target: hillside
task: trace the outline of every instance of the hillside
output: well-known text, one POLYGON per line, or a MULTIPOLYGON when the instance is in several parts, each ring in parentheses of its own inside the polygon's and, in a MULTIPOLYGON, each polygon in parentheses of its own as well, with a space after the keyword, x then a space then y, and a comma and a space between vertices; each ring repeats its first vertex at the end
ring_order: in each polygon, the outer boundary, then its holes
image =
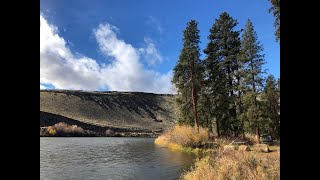
POLYGON ((53 125, 59 122, 64 122, 72 125, 74 124, 86 129, 97 131, 104 131, 107 129, 111 129, 117 131, 138 131, 142 132, 159 131, 173 124, 176 120, 177 112, 175 104, 175 97, 174 95, 131 92, 92 92, 63 90, 40 90, 40 127, 44 127, 53 125))

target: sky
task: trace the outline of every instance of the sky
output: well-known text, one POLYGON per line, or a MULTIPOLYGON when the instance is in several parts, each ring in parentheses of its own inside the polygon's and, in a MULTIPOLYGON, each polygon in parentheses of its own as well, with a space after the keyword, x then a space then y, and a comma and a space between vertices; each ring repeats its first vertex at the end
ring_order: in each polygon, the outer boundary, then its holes
POLYGON ((268 11, 272 4, 267 0, 196 0, 141 0, 137 1, 123 0, 40 0, 40 89, 62 89, 96 91, 133 91, 159 93, 176 93, 176 89, 171 83, 172 71, 177 62, 182 46, 183 31, 186 27, 187 22, 193 19, 197 21, 200 32, 200 39, 201 59, 205 57, 203 50, 208 42, 209 29, 222 12, 227 12, 238 21, 238 26, 234 29, 241 30, 249 18, 253 24, 259 40, 263 46, 266 64, 262 67, 270 74, 276 78, 280 78, 280 45, 275 40, 273 23, 275 18, 268 11))

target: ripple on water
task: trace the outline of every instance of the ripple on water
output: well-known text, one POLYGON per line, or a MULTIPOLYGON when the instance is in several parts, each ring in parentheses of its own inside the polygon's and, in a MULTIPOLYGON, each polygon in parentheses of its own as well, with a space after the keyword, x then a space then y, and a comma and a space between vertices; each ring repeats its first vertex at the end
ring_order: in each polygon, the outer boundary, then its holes
POLYGON ((40 179, 154 179, 178 179, 183 170, 187 169, 193 161, 193 157, 189 155, 171 151, 166 148, 161 148, 154 144, 154 138, 117 138, 107 137, 85 138, 40 138, 40 179))

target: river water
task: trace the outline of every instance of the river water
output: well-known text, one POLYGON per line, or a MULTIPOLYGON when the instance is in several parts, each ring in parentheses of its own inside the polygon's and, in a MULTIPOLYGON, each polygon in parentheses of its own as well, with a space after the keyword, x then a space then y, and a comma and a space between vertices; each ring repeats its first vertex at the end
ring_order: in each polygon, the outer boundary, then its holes
POLYGON ((188 170, 194 159, 191 155, 172 151, 154 144, 154 138, 131 138, 109 137, 81 137, 75 138, 71 137, 65 138, 61 137, 57 138, 40 137, 40 179, 46 180, 57 179, 101 179, 105 180, 130 179, 142 180, 171 179, 178 179, 184 170, 188 170))

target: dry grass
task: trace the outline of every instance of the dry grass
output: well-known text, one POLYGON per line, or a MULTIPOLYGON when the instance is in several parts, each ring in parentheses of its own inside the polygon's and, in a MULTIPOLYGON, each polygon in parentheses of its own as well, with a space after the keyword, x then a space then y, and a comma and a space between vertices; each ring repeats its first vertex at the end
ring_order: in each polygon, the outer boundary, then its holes
POLYGON ((169 129, 156 139, 154 143, 167 146, 170 144, 175 144, 174 146, 190 147, 194 148, 199 147, 199 145, 203 142, 208 141, 208 132, 207 130, 203 128, 199 128, 199 132, 196 131, 193 127, 187 126, 176 125, 173 129, 169 129))
POLYGON ((256 135, 248 133, 245 134, 245 139, 248 143, 252 145, 257 143, 256 136, 256 135))
POLYGON ((229 151, 225 152, 218 158, 216 157, 220 154, 219 150, 213 154, 215 155, 211 155, 196 161, 195 165, 190 171, 183 174, 181 178, 185 180, 223 180, 227 179, 234 180, 240 179, 255 180, 280 179, 280 152, 267 153, 249 152, 229 151))
POLYGON ((207 130, 203 128, 199 128, 199 132, 196 131, 193 127, 187 126, 176 125, 176 126, 170 129, 168 129, 160 136, 155 140, 155 144, 167 147, 172 150, 177 151, 189 153, 198 154, 197 155, 206 153, 209 152, 205 149, 202 149, 198 148, 202 143, 208 140, 208 132, 207 130))
MULTIPOLYGON (((209 150, 205 153, 212 152, 203 158, 196 161, 195 165, 191 168, 189 172, 182 174, 181 179, 188 180, 239 180, 237 179, 253 180, 280 179, 280 146, 274 146, 270 147, 271 152, 265 153, 258 151, 260 145, 254 145, 253 149, 257 147, 257 150, 249 151, 239 151, 235 150, 229 151, 223 151, 223 146, 231 143, 235 138, 222 137, 215 140, 219 148, 209 150)), ((178 125, 173 128, 168 130, 162 135, 158 137, 155 141, 156 144, 168 147, 173 150, 186 151, 194 152, 195 151, 199 152, 202 149, 196 148, 203 142, 208 141, 208 130, 200 128, 198 134, 194 128, 186 126, 178 126, 178 125)), ((250 144, 255 142, 254 135, 246 135, 246 139, 250 144)))

